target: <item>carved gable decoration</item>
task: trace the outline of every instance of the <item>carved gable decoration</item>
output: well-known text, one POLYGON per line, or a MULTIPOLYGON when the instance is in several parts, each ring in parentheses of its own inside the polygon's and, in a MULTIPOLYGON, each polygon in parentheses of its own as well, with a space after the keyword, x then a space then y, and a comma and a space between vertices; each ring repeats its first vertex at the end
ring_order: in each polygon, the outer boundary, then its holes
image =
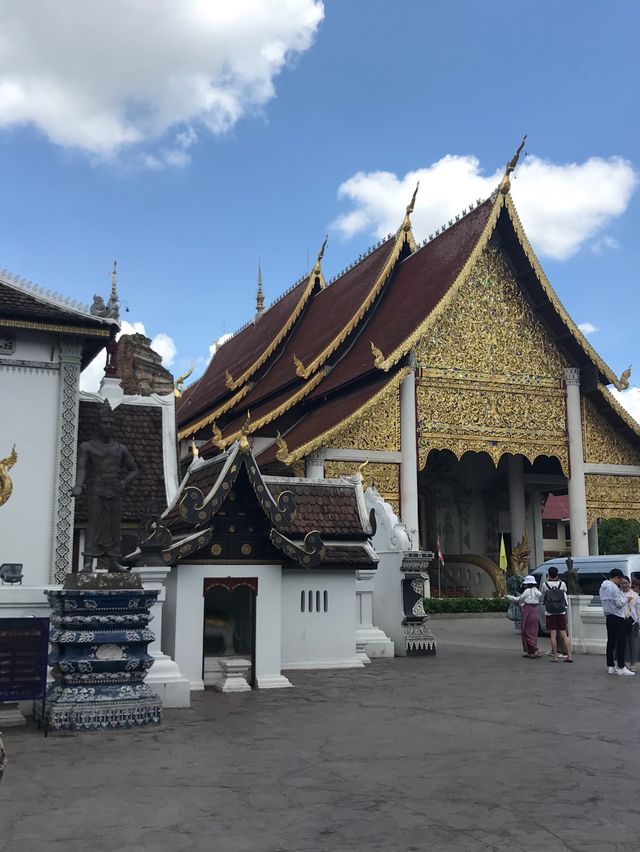
POLYGON ((589 526, 599 518, 612 518, 617 517, 640 520, 640 477, 632 476, 602 475, 587 474, 585 478, 587 511, 587 519, 589 526))
POLYGON ((328 447, 378 451, 396 452, 400 450, 400 414, 399 387, 394 383, 387 393, 383 394, 376 404, 363 413, 346 421, 344 428, 327 443, 328 447))
POLYGON ((418 368, 417 396, 420 468, 424 467, 431 449, 450 449, 459 459, 466 451, 487 452, 496 464, 504 453, 519 453, 533 462, 539 455, 556 456, 568 474, 568 450, 566 434, 566 410, 563 380, 566 361, 551 340, 524 295, 500 248, 491 243, 483 253, 447 309, 417 345, 418 368))
POLYGON ((584 457, 586 463, 603 464, 640 465, 640 449, 625 437, 614 429, 613 425, 600 414, 590 400, 583 397, 582 402, 582 412, 584 457))
POLYGON ((391 504, 395 513, 400 515, 400 465, 392 463, 369 463, 363 468, 356 462, 327 460, 325 464, 325 477, 330 478, 337 478, 341 476, 353 476, 360 469, 362 477, 362 486, 364 490, 371 486, 376 488, 384 500, 391 504))

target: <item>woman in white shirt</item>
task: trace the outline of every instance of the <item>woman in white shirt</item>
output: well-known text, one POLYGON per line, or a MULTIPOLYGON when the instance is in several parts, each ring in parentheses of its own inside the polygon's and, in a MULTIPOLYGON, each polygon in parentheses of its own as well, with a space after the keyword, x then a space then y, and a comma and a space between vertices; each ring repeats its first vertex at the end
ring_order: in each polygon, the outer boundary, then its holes
POLYGON ((507 598, 520 606, 522 615, 521 622, 521 632, 524 656, 530 658, 537 658, 542 656, 537 644, 539 622, 538 611, 538 606, 542 596, 540 591, 537 587, 536 578, 531 575, 524 577, 522 593, 518 596, 507 594, 507 598))

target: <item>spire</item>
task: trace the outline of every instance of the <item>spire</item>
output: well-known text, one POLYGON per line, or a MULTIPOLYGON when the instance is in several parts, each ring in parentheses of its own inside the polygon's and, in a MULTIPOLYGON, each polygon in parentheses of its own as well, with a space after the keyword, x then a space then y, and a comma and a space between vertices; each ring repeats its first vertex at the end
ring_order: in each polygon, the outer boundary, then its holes
POLYGON ((499 190, 504 196, 508 193, 511 185, 509 176, 515 169, 518 163, 520 155, 526 143, 527 135, 525 134, 516 152, 510 161, 506 164, 505 173, 499 186, 499 190))
POLYGON ((117 288, 117 261, 114 259, 111 275, 111 293, 107 307, 109 316, 119 320, 120 314, 120 306, 117 288))
POLYGON ((418 191, 419 187, 419 180, 417 183, 410 202, 406 209, 405 216, 401 227, 406 233, 411 229, 410 216, 413 212, 418 191))
POLYGON ((319 286, 323 288, 327 285, 323 275, 321 265, 328 239, 328 235, 326 235, 317 257, 315 264, 311 273, 311 277, 317 278, 319 286))
POLYGON ((258 267, 258 283, 256 301, 256 309, 255 320, 259 319, 264 312, 264 298, 262 286, 262 279, 260 259, 259 258, 258 267))

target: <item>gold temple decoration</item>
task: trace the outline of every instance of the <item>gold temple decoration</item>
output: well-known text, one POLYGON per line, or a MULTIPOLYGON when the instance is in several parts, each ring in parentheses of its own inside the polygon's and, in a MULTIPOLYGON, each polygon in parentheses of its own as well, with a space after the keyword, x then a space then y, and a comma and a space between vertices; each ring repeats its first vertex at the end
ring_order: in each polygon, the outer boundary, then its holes
POLYGON ((375 366, 377 366, 384 361, 384 356, 381 350, 371 341, 370 344, 372 353, 374 357, 374 362, 375 366))
POLYGON ((358 473, 362 481, 363 477, 363 474, 364 470, 369 464, 369 459, 366 459, 363 463, 358 466, 358 473))
POLYGON ((357 410, 344 420, 316 436, 311 440, 291 451, 278 450, 277 459, 288 465, 308 455, 321 445, 336 447, 355 447, 359 449, 390 449, 383 444, 391 443, 390 436, 393 436, 393 450, 399 450, 399 385, 411 371, 412 367, 402 367, 390 381, 357 410), (367 434, 366 429, 359 427, 364 422, 371 423, 371 416, 378 408, 378 416, 375 422, 384 432, 378 436, 367 434), (392 409, 396 413, 392 415, 384 412, 389 400, 393 400, 392 409), (372 443, 377 446, 365 446, 365 442, 372 443), (344 444, 341 440, 348 440, 349 444, 344 444))
POLYGON ((325 251, 328 239, 328 235, 326 235, 318 255, 313 269, 311 275, 313 278, 315 284, 315 278, 318 278, 320 286, 323 290, 326 286, 326 281, 322 272, 321 264, 325 251))
POLYGON ((587 511, 587 522, 590 527, 599 518, 612 518, 617 517, 640 520, 640 476, 626 476, 591 474, 585 474, 585 480, 587 511))
POLYGON ((631 364, 627 369, 623 371, 618 381, 618 389, 622 391, 623 390, 627 390, 629 387, 629 382, 631 375, 632 369, 631 364))
POLYGON ((194 364, 192 364, 188 370, 177 378, 174 383, 174 396, 177 398, 181 398, 183 394, 184 386, 185 381, 190 377, 193 372, 194 368, 194 364))
POLYGON ((117 283, 117 262, 118 261, 114 260, 111 275, 111 296, 110 300, 113 304, 118 302, 117 283))
POLYGON ((192 455, 195 459, 199 457, 199 451, 195 441, 195 437, 192 437, 191 442, 191 447, 192 455))
POLYGON ((506 196, 510 189, 510 175, 515 169, 518 163, 520 155, 526 143, 527 135, 525 134, 514 156, 507 164, 505 169, 505 173, 499 186, 499 192, 506 196))
MULTIPOLYGON (((624 435, 617 431, 611 423, 599 413, 591 401, 583 396, 582 401, 582 422, 584 459, 586 463, 591 464, 640 465, 640 449, 624 435)), ((600 388, 601 392, 605 391, 605 396, 611 396, 604 388, 600 388)))
MULTIPOLYGON (((375 487, 384 499, 391 504, 395 513, 400 514, 400 465, 393 463, 366 463, 357 467, 361 478, 364 491, 369 487, 375 487)), ((353 476, 354 462, 325 460, 325 478, 338 478, 342 476, 353 476)))
POLYGON ((525 530, 522 538, 512 549, 511 558, 510 573, 522 576, 529 573, 530 557, 531 551, 528 538, 528 531, 525 530))
POLYGON ((504 453, 522 454, 532 462, 539 456, 555 456, 569 474, 565 395, 563 380, 566 360, 550 339, 522 292, 500 249, 492 243, 481 255, 446 311, 416 345, 418 367, 416 392, 417 400, 419 468, 423 468, 431 449, 449 449, 459 458, 467 451, 486 452, 496 464, 504 453))
POLYGON ((216 447, 220 449, 224 449, 224 442, 223 435, 221 431, 215 422, 213 422, 212 427, 212 441, 216 447))
POLYGON ((12 494, 13 488, 13 484, 8 472, 15 464, 19 458, 14 445, 10 454, 5 458, 0 460, 0 508, 8 501, 12 494))
POLYGON ((406 209, 405 216, 401 228, 404 231, 408 233, 411 228, 410 217, 414 210, 415 204, 416 199, 419 187, 419 182, 418 180, 410 202, 406 209))
POLYGON ((212 424, 223 414, 232 408, 245 396, 246 396, 253 387, 253 382, 248 382, 238 391, 230 397, 222 404, 208 414, 191 425, 182 430, 178 434, 179 441, 186 438, 208 425, 212 424))
POLYGON ((264 296, 262 286, 262 282, 261 265, 259 259, 258 266, 258 279, 256 301, 256 311, 255 318, 256 320, 260 318, 264 312, 264 296))
POLYGON ((234 389, 235 382, 228 368, 225 372, 225 383, 227 388, 231 390, 234 389))
POLYGON ((364 413, 355 418, 350 418, 325 445, 336 448, 356 449, 368 451, 381 451, 396 452, 400 450, 400 413, 399 392, 397 385, 380 396, 376 404, 372 406, 364 413))
POLYGON ((299 377, 304 377, 305 369, 303 362, 293 353, 293 360, 296 373, 299 377))

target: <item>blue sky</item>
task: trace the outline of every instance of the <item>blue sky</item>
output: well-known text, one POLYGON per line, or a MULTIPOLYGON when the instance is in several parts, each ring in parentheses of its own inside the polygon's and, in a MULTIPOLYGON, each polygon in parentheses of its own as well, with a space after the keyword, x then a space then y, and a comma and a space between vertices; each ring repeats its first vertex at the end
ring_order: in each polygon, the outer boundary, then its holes
POLYGON ((0 177, 3 193, 0 266, 86 303, 95 292, 108 294, 112 259, 118 259, 120 295, 129 308, 126 320, 143 323, 149 336, 169 335, 175 343, 174 373, 207 361, 210 343, 253 317, 258 257, 268 303, 307 271, 327 232, 324 274, 331 278, 382 234, 397 227, 417 175, 423 179, 413 222, 420 237, 490 188, 526 131, 527 157, 514 184, 514 197, 551 283, 576 321, 596 327, 589 339, 616 371, 640 362, 637 342, 639 243, 639 76, 635 71, 640 6, 630 2, 601 3, 591 0, 438 3, 413 0, 239 0, 231 13, 221 3, 184 0, 179 15, 171 0, 66 2, 0 0, 0 177))

